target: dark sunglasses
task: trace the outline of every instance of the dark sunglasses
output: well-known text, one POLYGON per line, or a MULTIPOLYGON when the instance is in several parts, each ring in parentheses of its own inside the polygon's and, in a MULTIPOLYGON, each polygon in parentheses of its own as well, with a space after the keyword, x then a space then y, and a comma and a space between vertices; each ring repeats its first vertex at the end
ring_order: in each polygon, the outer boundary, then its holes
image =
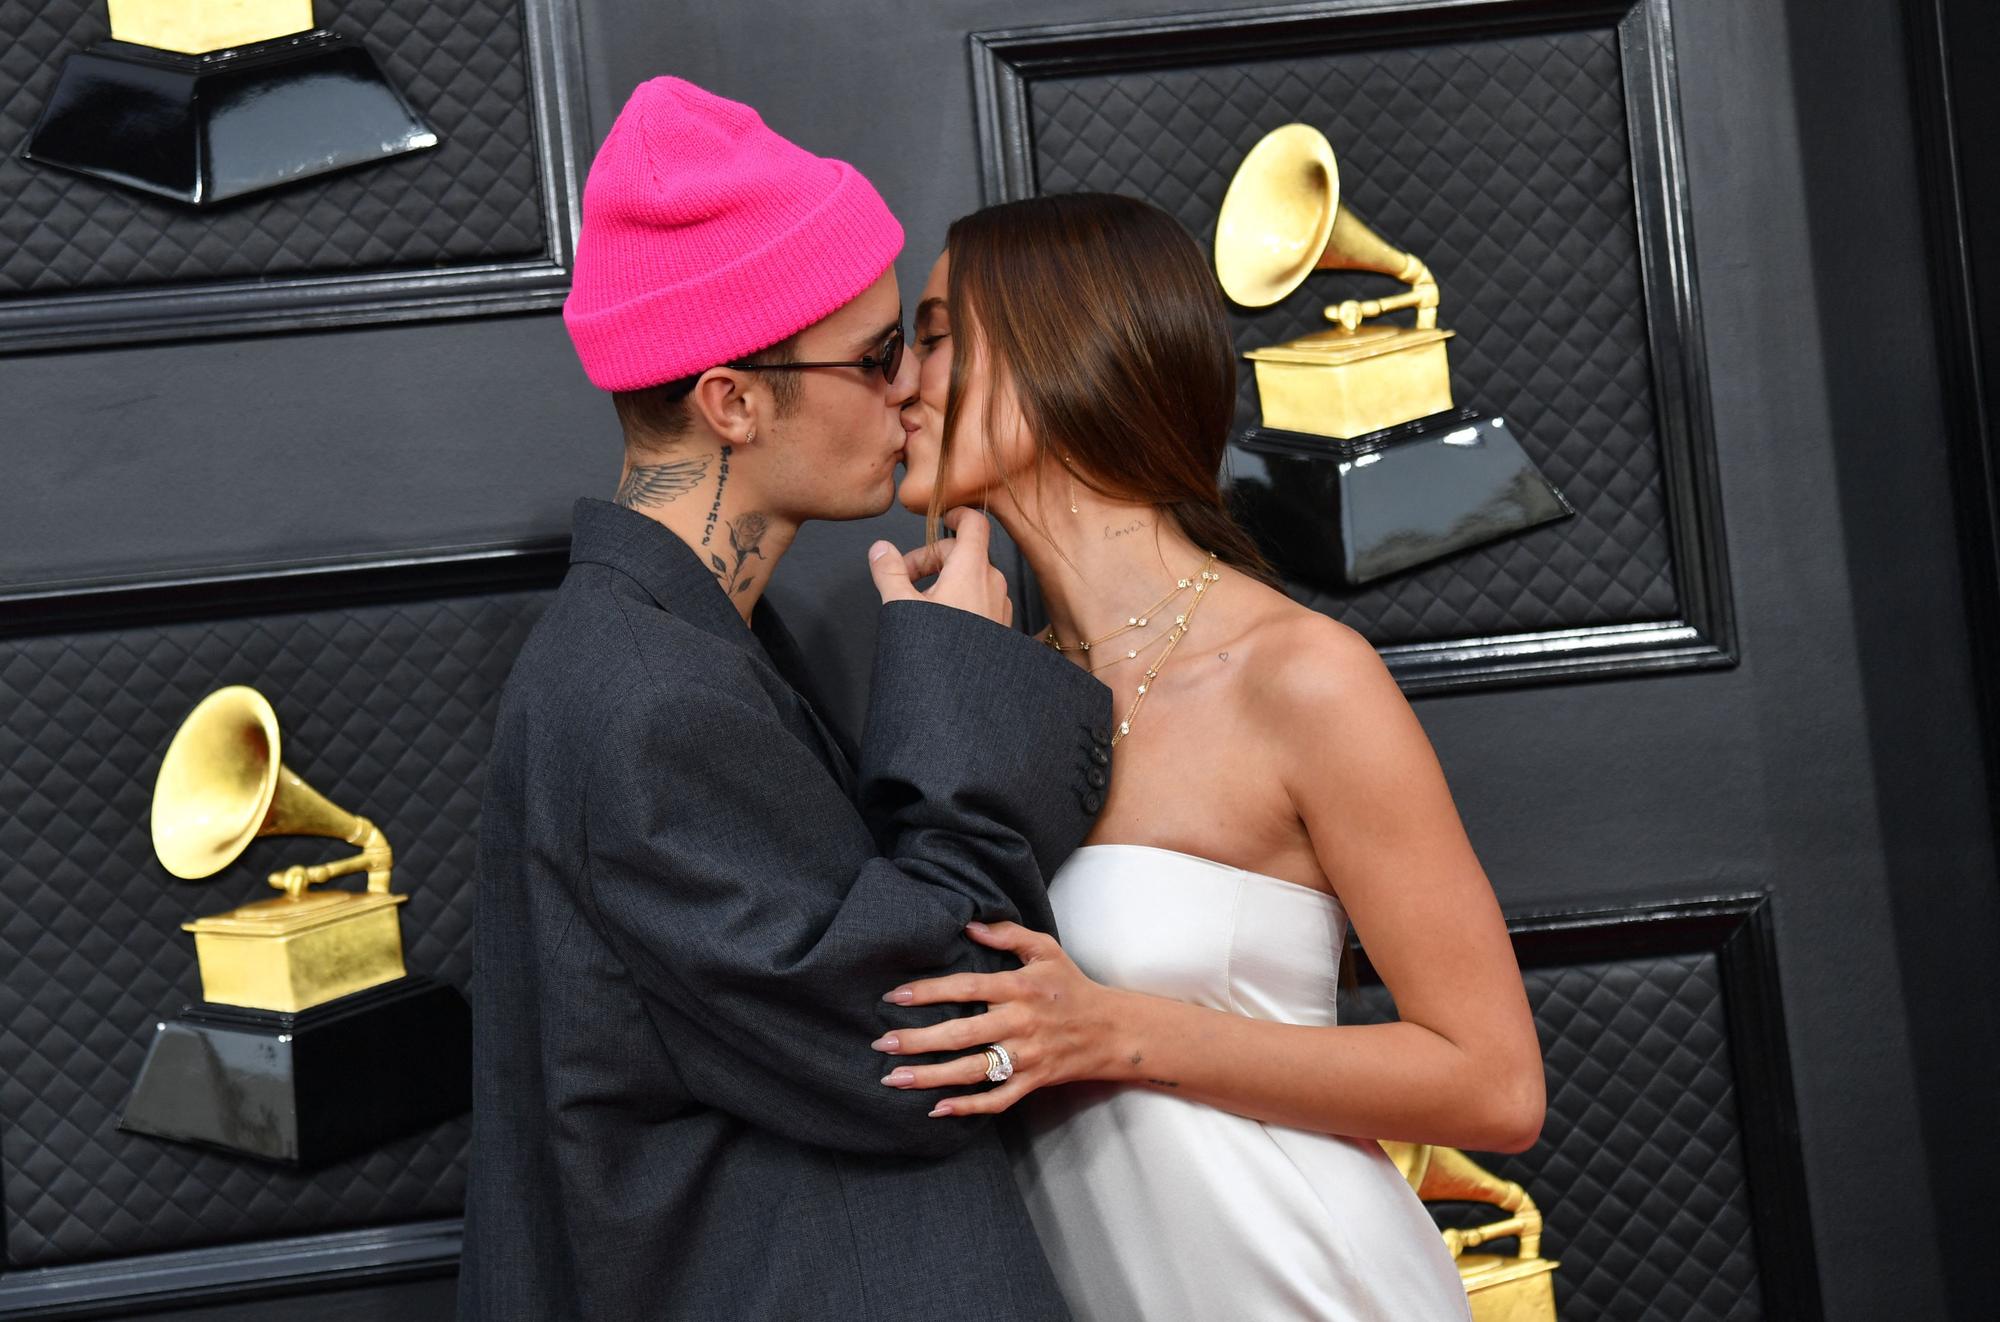
POLYGON ((771 364, 732 363, 727 365, 736 370, 753 371, 784 371, 814 368, 848 367, 879 371, 885 381, 893 383, 898 373, 905 349, 904 331, 900 325, 890 330, 880 346, 859 360, 847 361, 796 362, 771 364))

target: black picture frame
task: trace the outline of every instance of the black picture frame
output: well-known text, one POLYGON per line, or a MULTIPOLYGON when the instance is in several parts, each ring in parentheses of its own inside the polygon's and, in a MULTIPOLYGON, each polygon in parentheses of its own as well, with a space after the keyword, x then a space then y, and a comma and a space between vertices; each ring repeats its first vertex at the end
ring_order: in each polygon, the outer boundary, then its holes
POLYGON ((76 1265, 0 1273, 0 1319, 68 1319, 124 1317, 139 1309, 152 1310, 179 1305, 223 1304, 446 1276, 457 1272, 463 1241, 463 1218, 442 1219, 149 1255, 76 1265))
MULTIPOLYGON (((1507 918, 1516 957, 1523 970, 1706 953, 1716 957, 1749 1193, 1758 1275, 1768 1317, 1811 1322, 1824 1317, 1778 969, 1774 907, 1769 891, 1749 891, 1627 904, 1524 911, 1507 918)), ((1361 946, 1350 937, 1360 983, 1379 982, 1361 946)))
POLYGON ((1478 38, 1597 25, 1615 27, 1623 68, 1642 279, 1680 615, 1674 619, 1382 645, 1378 650, 1405 690, 1412 692, 1734 666, 1739 657, 1723 527, 1681 131, 1671 16, 1667 0, 1312 0, 1267 8, 981 31, 969 36, 983 191, 987 204, 1031 196, 1036 186, 1028 89, 1039 78, 1199 66, 1407 42, 1478 38))
POLYGON ((367 323, 412 321, 521 312, 558 306, 568 291, 581 215, 581 178, 591 147, 584 96, 576 0, 521 0, 546 245, 537 257, 392 272, 315 273, 280 277, 181 282, 152 286, 66 292, 0 301, 0 355, 140 342, 189 340, 227 335, 297 331, 367 323))
POLYGON ((403 554, 394 553, 149 576, 116 576, 0 591, 0 638, 192 620, 215 620, 239 615, 360 605, 381 601, 557 587, 568 567, 569 539, 559 537, 403 554))

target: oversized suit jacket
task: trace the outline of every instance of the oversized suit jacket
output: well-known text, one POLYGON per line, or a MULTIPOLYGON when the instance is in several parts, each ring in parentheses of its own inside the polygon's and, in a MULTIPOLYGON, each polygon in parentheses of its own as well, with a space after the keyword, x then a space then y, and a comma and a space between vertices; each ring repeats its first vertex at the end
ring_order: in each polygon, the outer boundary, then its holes
POLYGON ((966 921, 1011 919, 1052 930, 1043 880, 1087 832, 1107 782, 1109 689, 1027 637, 966 612, 920 601, 883 607, 869 714, 858 754, 815 713, 793 645, 765 603, 748 628, 695 552, 653 520, 600 500, 577 502, 570 571, 522 650, 502 695, 481 817, 474 978, 475 1106, 459 1316, 474 1322, 571 1319, 1055 1319, 1067 1316, 990 1121, 926 1116, 943 1092, 891 1089, 878 1081, 897 1062, 870 1049, 876 1036, 968 1009, 894 1007, 880 997, 906 979, 1012 964, 963 936, 966 921))

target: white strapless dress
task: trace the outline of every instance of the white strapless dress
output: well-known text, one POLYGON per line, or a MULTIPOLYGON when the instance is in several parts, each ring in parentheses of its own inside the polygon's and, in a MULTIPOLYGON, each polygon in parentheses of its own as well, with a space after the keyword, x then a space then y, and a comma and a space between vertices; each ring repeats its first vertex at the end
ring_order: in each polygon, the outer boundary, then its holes
MULTIPOLYGON (((1455 1264, 1421 1202, 1377 1144, 1267 1124, 1149 1088, 1087 1082, 1039 1091, 1015 1108, 1014 1172, 1076 1322, 1468 1322, 1470 1312, 1455 1264)), ((1051 880, 1050 892, 1064 948, 1086 974, 1101 983, 1257 1018, 1306 1025, 1332 1025, 1346 914, 1331 895, 1187 854, 1144 846, 1111 844, 1080 847, 1051 880)))

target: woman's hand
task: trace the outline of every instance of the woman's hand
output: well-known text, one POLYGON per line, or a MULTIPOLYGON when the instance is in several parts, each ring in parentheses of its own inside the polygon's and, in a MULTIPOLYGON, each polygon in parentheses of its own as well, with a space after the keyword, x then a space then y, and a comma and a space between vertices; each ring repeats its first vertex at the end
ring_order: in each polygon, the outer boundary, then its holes
POLYGON ((1111 1053, 1117 991, 1091 981, 1068 957, 1054 937, 1011 922, 967 925, 967 932, 982 945, 1014 953, 1024 962, 1021 969, 994 974, 959 974, 909 983, 890 992, 882 999, 905 1005, 985 1002, 988 1010, 926 1027, 893 1031, 871 1045, 890 1056, 971 1049, 975 1053, 936 1065, 894 1068, 881 1082, 892 1087, 926 1089, 975 1085, 986 1082, 987 1061, 983 1048, 995 1042, 1005 1047, 1014 1064, 1012 1078, 990 1091, 945 1099, 930 1114, 934 1116, 1000 1113, 1034 1089, 1103 1075, 1111 1053))

